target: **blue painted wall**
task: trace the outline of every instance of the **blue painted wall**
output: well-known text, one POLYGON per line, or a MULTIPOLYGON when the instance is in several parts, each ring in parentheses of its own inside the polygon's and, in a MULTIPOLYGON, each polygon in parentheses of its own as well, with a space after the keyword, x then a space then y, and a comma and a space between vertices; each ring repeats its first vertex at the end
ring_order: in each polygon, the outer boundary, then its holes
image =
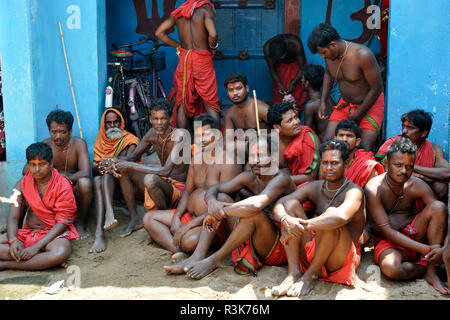
POLYGON ((104 48, 106 44, 105 27, 105 5, 103 0, 96 1, 86 0, 25 0, 13 1, 1 0, 0 11, 0 51, 2 55, 2 67, 4 74, 4 99, 8 160, 23 160, 25 149, 30 143, 43 140, 49 136, 45 120, 47 114, 58 106, 63 110, 71 111, 74 117, 73 135, 79 136, 78 126, 59 32, 58 21, 61 22, 72 80, 83 136, 89 147, 92 157, 92 147, 98 130, 99 114, 99 107, 103 102, 103 93, 106 80, 106 56, 104 48))
POLYGON ((408 1, 391 1, 388 41, 388 54, 389 58, 388 77, 388 102, 387 119, 388 117, 386 136, 392 136, 400 133, 401 127, 400 116, 411 109, 423 109, 434 114, 433 125, 429 137, 431 142, 441 145, 444 149, 447 159, 449 154, 449 141, 450 131, 449 127, 450 105, 449 95, 450 73, 450 33, 450 2, 446 0, 440 0, 428 1, 425 6, 423 1, 415 0, 408 1))

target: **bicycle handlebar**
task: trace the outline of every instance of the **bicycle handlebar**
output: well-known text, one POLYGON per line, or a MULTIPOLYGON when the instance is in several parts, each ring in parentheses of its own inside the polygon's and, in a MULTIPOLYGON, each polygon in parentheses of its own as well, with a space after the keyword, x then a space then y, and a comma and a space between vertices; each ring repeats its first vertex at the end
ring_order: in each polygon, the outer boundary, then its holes
POLYGON ((159 41, 158 40, 157 38, 149 36, 145 37, 141 37, 139 41, 118 46, 117 45, 113 43, 112 46, 115 50, 119 50, 118 49, 130 47, 130 48, 137 45, 145 43, 150 41, 156 44, 157 45, 159 41))

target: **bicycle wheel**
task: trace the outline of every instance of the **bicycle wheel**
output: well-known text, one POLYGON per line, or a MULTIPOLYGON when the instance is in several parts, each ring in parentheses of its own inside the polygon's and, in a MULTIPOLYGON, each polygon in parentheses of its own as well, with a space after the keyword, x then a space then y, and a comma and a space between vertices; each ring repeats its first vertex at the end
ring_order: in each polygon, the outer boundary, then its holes
POLYGON ((133 120, 132 123, 133 129, 136 135, 141 140, 147 132, 151 126, 149 121, 149 117, 147 105, 146 100, 142 86, 139 82, 136 86, 136 90, 134 104, 138 115, 137 119, 133 120))
POLYGON ((114 75, 111 86, 113 90, 113 100, 112 104, 114 108, 118 109, 121 113, 125 121, 124 126, 126 129, 130 129, 129 126, 128 112, 127 105, 125 97, 125 84, 123 80, 122 82, 122 76, 119 71, 114 74, 114 75))

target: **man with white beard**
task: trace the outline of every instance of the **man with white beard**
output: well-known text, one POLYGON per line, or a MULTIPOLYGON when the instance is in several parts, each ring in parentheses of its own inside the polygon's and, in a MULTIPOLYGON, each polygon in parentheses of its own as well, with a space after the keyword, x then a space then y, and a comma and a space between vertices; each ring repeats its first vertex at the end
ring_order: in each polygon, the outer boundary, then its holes
POLYGON ((116 180, 111 172, 106 169, 112 158, 122 158, 131 154, 136 148, 140 141, 136 136, 124 130, 124 120, 120 112, 112 108, 108 108, 104 113, 102 117, 100 129, 94 145, 94 164, 93 168, 95 205, 97 222, 94 243, 89 252, 103 252, 106 248, 106 240, 104 234, 104 230, 109 230, 117 225, 117 221, 114 217, 113 207, 112 204, 116 180))

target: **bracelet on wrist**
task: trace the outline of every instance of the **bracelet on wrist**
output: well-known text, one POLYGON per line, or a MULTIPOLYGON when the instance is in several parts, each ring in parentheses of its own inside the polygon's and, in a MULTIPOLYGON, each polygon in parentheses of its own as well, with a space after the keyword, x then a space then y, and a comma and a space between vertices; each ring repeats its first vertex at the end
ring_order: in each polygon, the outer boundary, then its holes
POLYGON ((287 220, 288 215, 286 214, 284 214, 280 219, 280 223, 282 223, 286 218, 287 220))
POLYGON ((218 48, 219 43, 217 42, 215 46, 213 48, 208 42, 208 45, 210 49, 214 49, 214 50, 218 48))

